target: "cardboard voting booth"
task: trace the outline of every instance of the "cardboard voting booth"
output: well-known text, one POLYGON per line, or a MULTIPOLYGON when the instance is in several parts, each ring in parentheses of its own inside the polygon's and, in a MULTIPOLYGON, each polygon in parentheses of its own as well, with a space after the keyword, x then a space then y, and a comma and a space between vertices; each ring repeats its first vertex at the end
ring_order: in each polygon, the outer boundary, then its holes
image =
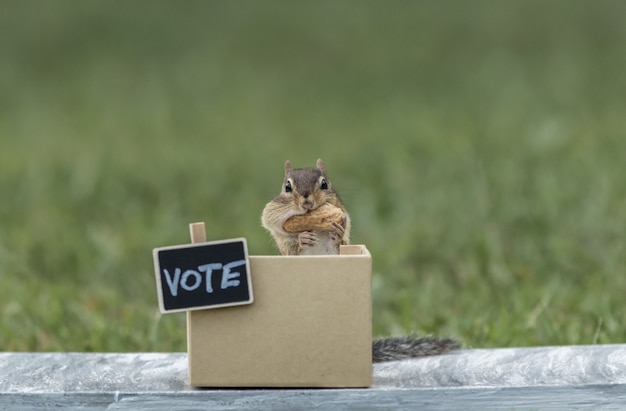
MULTIPOLYGON (((234 261, 193 261, 190 268, 169 269, 166 277, 160 268, 158 260, 159 249, 155 249, 155 271, 160 294, 177 290, 177 297, 199 291, 214 298, 221 295, 217 302, 199 303, 195 298, 187 311, 187 336, 190 385, 199 387, 367 387, 371 385, 372 367, 371 255, 364 245, 341 246, 340 255, 300 256, 247 256, 245 265, 238 256, 225 259, 234 261), (242 289, 250 286, 250 296, 229 303, 223 300, 225 294, 236 288, 242 289)), ((191 227, 193 241, 204 244, 203 230, 197 231, 197 227, 191 227)), ((174 311, 180 311, 184 305, 178 304, 174 311)))

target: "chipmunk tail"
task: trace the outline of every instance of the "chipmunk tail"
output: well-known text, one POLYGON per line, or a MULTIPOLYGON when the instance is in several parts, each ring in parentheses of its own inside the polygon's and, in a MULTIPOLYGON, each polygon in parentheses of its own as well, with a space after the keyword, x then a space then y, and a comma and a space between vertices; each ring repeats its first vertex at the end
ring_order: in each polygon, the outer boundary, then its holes
POLYGON ((430 336, 419 337, 414 335, 394 337, 387 337, 374 339, 372 346, 372 358, 373 362, 379 362, 400 360, 412 358, 444 354, 461 347, 460 343, 453 339, 430 336))

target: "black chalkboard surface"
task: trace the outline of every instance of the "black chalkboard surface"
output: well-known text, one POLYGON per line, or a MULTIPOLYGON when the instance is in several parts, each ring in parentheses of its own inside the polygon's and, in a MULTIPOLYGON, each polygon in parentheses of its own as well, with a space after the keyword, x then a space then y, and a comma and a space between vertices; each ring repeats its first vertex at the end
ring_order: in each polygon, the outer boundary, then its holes
POLYGON ((246 240, 242 238, 234 239, 155 248, 153 255, 160 310, 164 313, 223 307, 238 305, 249 304, 253 302, 253 296, 246 240))

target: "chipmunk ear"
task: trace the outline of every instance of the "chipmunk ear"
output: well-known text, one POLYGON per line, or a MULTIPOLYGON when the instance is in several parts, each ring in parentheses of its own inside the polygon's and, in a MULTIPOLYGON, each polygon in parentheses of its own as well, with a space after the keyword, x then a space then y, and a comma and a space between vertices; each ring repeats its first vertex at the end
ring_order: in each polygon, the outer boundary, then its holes
POLYGON ((291 164, 289 160, 288 159, 285 163, 284 167, 285 171, 285 176, 286 176, 291 172, 292 168, 291 164))
POLYGON ((316 165, 318 170, 319 169, 322 173, 324 176, 326 173, 326 167, 322 159, 318 159, 316 165))

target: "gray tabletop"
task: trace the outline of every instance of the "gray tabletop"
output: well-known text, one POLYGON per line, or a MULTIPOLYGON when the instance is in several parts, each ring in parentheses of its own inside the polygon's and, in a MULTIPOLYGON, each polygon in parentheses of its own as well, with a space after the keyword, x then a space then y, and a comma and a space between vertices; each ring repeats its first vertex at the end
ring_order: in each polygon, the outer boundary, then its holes
POLYGON ((224 410, 241 409, 475 409, 626 409, 626 345, 581 346, 463 350, 447 355, 376 364, 373 371, 373 387, 366 389, 199 389, 189 387, 187 379, 187 355, 183 353, 138 353, 108 354, 86 353, 0 353, 0 409, 12 410, 57 408, 90 410, 101 409, 160 409, 177 410, 208 409, 224 410))

